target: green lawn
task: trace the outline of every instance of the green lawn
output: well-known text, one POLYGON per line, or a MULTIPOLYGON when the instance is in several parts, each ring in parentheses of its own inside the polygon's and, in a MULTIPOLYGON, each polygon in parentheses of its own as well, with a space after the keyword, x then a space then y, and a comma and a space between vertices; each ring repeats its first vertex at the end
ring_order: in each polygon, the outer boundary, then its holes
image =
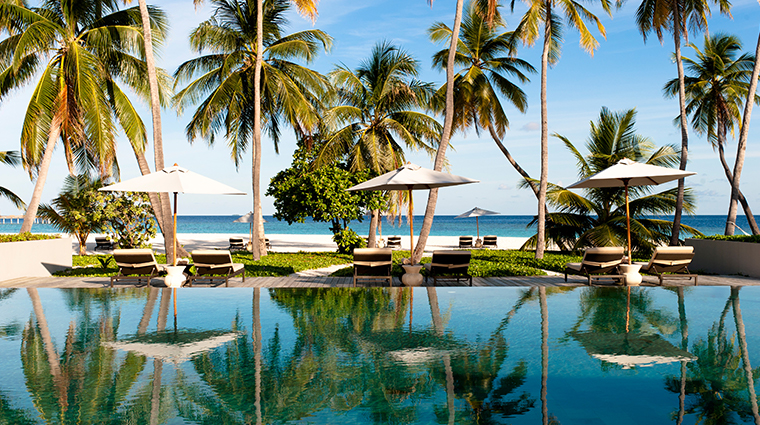
MULTIPOLYGON (((245 264, 246 277, 275 276, 286 276, 293 273, 305 270, 326 267, 333 265, 351 263, 353 257, 332 252, 270 253, 258 262, 252 261, 251 254, 245 251, 232 252, 233 262, 245 264)), ((97 277, 106 277, 115 275, 118 269, 111 255, 93 255, 83 256, 73 255, 73 267, 80 267, 54 273, 58 276, 97 277), (102 262, 108 262, 107 266, 103 266, 102 262)), ((155 255, 158 263, 166 263, 165 255, 155 255)))
MULTIPOLYGON (((534 252, 511 250, 473 250, 469 273, 475 277, 526 276, 536 276, 545 275, 544 270, 562 272, 566 263, 582 261, 580 256, 554 252, 547 252, 543 260, 535 260, 534 252)), ((243 251, 233 253, 233 262, 245 264, 246 277, 275 276, 286 276, 303 270, 314 269, 345 263, 350 266, 334 272, 332 276, 352 277, 353 271, 351 256, 327 252, 271 253, 258 262, 253 262, 250 253, 243 251)), ((58 276, 95 277, 106 277, 116 275, 118 268, 110 255, 96 255, 82 256, 74 255, 73 266, 78 267, 54 273, 58 276)), ((393 276, 401 276, 404 272, 400 265, 402 260, 409 257, 409 251, 393 251, 394 266, 392 272, 393 276)), ((156 255, 158 263, 166 263, 165 255, 156 255)), ((431 261, 431 257, 424 257, 420 263, 427 263, 431 261)))

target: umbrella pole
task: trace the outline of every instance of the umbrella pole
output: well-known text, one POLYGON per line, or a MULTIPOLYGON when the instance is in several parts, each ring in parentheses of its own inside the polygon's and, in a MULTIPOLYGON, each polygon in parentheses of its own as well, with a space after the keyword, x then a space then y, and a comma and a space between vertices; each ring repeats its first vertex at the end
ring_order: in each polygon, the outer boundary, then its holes
POLYGON ((628 187, 629 179, 624 179, 625 195, 626 214, 627 226, 627 244, 628 264, 630 265, 632 264, 631 243, 631 232, 629 206, 629 198, 628 187))
POLYGON ((176 266, 177 262, 177 245, 178 247, 177 238, 177 209, 178 193, 174 191, 174 213, 173 234, 174 238, 173 239, 173 266, 176 266))
POLYGON ((407 186, 409 187, 408 194, 409 192, 409 213, 410 235, 410 263, 408 264, 413 264, 414 241, 413 220, 413 200, 411 186, 407 186))
POLYGON ((476 224, 477 234, 477 238, 475 239, 480 239, 479 236, 479 217, 476 216, 476 224))

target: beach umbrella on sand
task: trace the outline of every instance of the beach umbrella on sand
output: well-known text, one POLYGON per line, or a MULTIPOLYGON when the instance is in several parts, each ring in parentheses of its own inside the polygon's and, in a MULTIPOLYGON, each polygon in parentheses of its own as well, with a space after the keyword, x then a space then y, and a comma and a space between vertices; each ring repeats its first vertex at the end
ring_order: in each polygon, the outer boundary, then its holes
MULTIPOLYGON (((250 223, 250 238, 251 242, 253 239, 252 234, 253 236, 253 212, 250 212, 234 220, 233 222, 246 223, 250 223)), ((262 219, 264 223, 268 222, 266 220, 262 218, 262 219)))
POLYGON ((174 193, 174 219, 173 228, 175 255, 174 262, 176 266, 177 227, 177 193, 210 194, 245 195, 246 193, 191 171, 176 165, 162 170, 104 187, 98 190, 105 191, 144 192, 154 192, 158 193, 169 192, 174 193))
POLYGON ((479 182, 480 181, 424 168, 414 164, 408 163, 397 169, 359 184, 347 189, 349 191, 374 191, 405 190, 409 192, 409 211, 410 237, 410 245, 413 253, 414 248, 413 237, 414 233, 413 226, 413 203, 412 190, 421 190, 479 182))
POLYGON ((498 215, 499 213, 476 207, 472 209, 455 217, 456 219, 460 218, 464 218, 475 217, 476 219, 477 236, 477 240, 479 240, 479 220, 478 222, 480 216, 491 215, 498 215))
POLYGON ((693 175, 697 173, 641 163, 625 158, 609 168, 590 176, 567 187, 568 189, 577 188, 625 187, 625 203, 626 207, 628 263, 631 264, 631 247, 629 201, 628 190, 629 186, 636 186, 657 185, 693 175))

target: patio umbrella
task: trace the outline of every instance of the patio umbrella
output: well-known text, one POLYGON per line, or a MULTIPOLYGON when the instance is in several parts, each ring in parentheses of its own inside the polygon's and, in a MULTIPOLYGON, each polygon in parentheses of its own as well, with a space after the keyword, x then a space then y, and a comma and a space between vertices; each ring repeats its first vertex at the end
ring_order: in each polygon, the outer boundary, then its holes
POLYGON ((480 181, 424 168, 411 163, 408 163, 397 169, 359 184, 347 189, 349 191, 374 191, 405 190, 409 192, 409 204, 410 244, 413 253, 414 248, 413 237, 414 233, 413 228, 413 202, 412 191, 458 185, 478 182, 480 181))
POLYGON ((474 217, 476 218, 477 238, 479 241, 479 220, 478 222, 480 216, 491 215, 498 215, 499 213, 476 207, 472 209, 455 217, 456 219, 461 218, 465 218, 474 217))
POLYGON ((656 185, 690 176, 697 173, 641 163, 625 158, 604 170, 566 187, 569 189, 574 188, 592 188, 625 187, 625 197, 627 228, 628 263, 631 264, 631 247, 629 201, 628 190, 630 186, 656 185))
POLYGON ((170 192, 174 193, 174 218, 173 229, 175 254, 173 262, 176 266, 177 226, 177 193, 212 194, 245 195, 246 193, 178 166, 174 165, 159 171, 107 186, 98 190, 105 191, 148 192, 155 192, 159 193, 170 192))
MULTIPOLYGON (((233 222, 246 223, 250 223, 250 238, 251 242, 253 239, 252 234, 253 236, 253 212, 250 212, 234 220, 233 222)), ((264 223, 268 222, 266 220, 262 218, 262 219, 264 223)))
POLYGON ((201 331, 185 329, 155 332, 137 336, 126 340, 102 343, 104 346, 125 351, 129 351, 149 357, 172 361, 176 364, 181 363, 200 353, 207 352, 217 347, 233 340, 239 336, 241 332, 228 332, 213 330, 201 331))

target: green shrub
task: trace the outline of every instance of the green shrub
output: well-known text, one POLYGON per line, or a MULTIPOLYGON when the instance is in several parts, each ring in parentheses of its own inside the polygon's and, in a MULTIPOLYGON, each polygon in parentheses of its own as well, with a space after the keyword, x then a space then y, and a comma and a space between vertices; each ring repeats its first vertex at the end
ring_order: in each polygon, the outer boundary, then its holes
POLYGON ((28 232, 21 234, 0 234, 0 243, 7 242, 16 242, 25 241, 40 240, 57 239, 61 237, 60 235, 37 234, 33 234, 28 232))
POLYGON ((366 243, 363 238, 359 236, 356 232, 349 228, 343 228, 340 232, 335 234, 332 239, 338 246, 337 252, 341 254, 352 254, 355 248, 366 248, 366 243))
POLYGON ((693 238, 698 239, 716 240, 729 241, 744 242, 755 243, 760 243, 760 235, 734 235, 730 236, 726 235, 710 235, 708 236, 696 236, 693 238))

